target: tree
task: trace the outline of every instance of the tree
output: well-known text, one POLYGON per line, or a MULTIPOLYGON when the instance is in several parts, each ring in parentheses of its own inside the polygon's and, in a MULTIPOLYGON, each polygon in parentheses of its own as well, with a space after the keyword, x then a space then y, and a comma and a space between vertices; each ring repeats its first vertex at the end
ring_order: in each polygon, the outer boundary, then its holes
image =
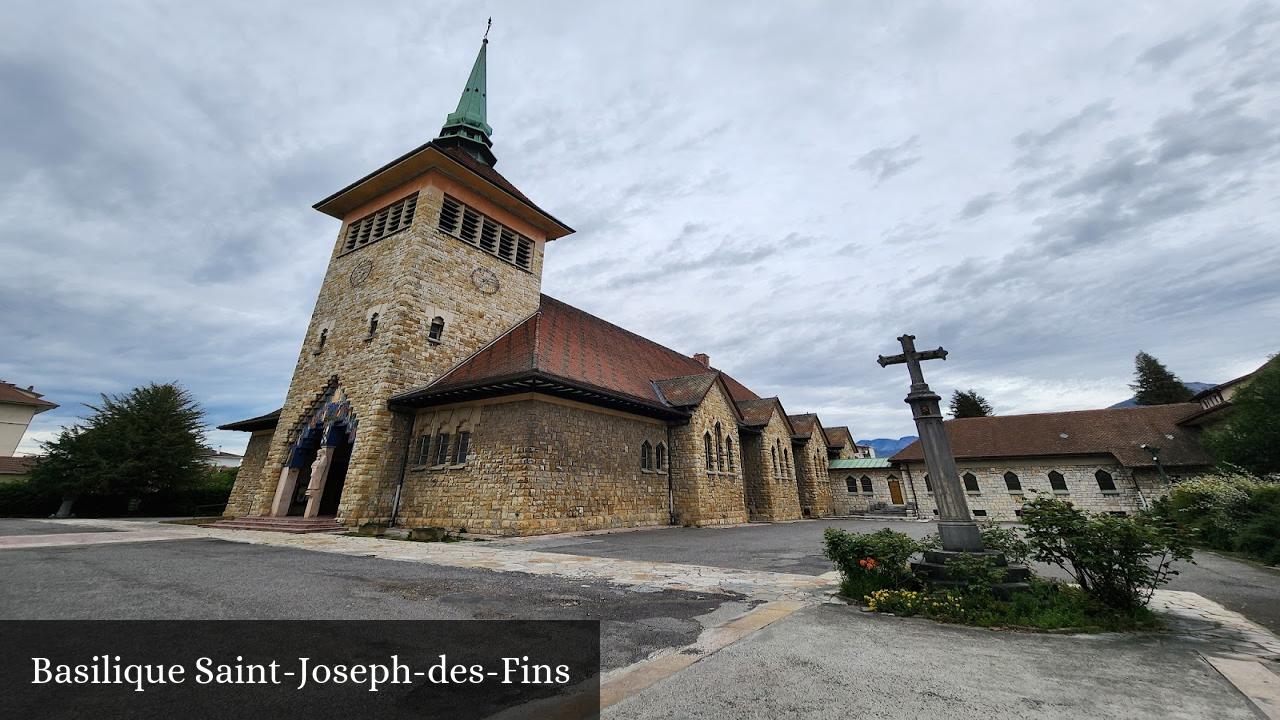
POLYGON ((206 473, 201 456, 204 450, 204 413, 187 391, 175 383, 158 385, 153 383, 118 396, 103 395, 99 406, 85 404, 93 413, 84 423, 67 428, 53 441, 44 444, 45 455, 31 472, 32 485, 60 494, 63 501, 57 516, 68 516, 76 499, 85 494, 114 494, 134 496, 185 487, 200 481, 206 473))
POLYGON ((1135 359, 1135 382, 1129 386, 1135 393, 1135 400, 1138 405, 1155 405, 1188 402, 1193 394, 1176 375, 1171 372, 1156 358, 1140 350, 1135 359))
POLYGON ((950 401, 950 413, 954 418, 984 417, 993 416, 993 410, 988 401, 971 388, 967 391, 954 391, 950 401))
POLYGON ((1231 397, 1231 414, 1221 425, 1206 432, 1204 436, 1204 444, 1211 454, 1221 462, 1238 466, 1258 475, 1280 473, 1280 414, 1276 413, 1280 405, 1280 362, 1272 362, 1267 365, 1231 397))

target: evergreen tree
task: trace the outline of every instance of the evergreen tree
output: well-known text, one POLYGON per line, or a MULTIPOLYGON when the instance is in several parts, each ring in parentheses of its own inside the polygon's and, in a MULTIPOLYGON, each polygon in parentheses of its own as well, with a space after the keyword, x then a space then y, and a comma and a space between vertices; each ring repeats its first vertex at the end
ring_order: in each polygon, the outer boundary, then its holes
POLYGON ((1213 456, 1221 462, 1238 466, 1258 475, 1280 474, 1280 412, 1280 361, 1273 360, 1233 395, 1229 418, 1218 427, 1209 430, 1204 436, 1204 444, 1213 456))
POLYGON ((117 494, 133 496, 184 487, 198 482, 205 474, 202 456, 204 445, 204 413, 186 390, 174 383, 159 385, 153 383, 119 396, 102 395, 101 405, 85 405, 94 412, 84 423, 65 430, 53 441, 44 444, 45 455, 32 470, 31 483, 59 494, 64 498, 58 516, 68 516, 75 499, 85 494, 117 494))
POLYGON ((963 392, 958 390, 954 391, 950 401, 950 413, 954 418, 984 417, 993 416, 993 410, 988 401, 972 389, 963 392))
POLYGON ((1186 387, 1178 377, 1171 372, 1155 357, 1140 351, 1135 358, 1135 382, 1129 386, 1135 393, 1135 400, 1138 405, 1155 405, 1188 402, 1194 393, 1186 387))

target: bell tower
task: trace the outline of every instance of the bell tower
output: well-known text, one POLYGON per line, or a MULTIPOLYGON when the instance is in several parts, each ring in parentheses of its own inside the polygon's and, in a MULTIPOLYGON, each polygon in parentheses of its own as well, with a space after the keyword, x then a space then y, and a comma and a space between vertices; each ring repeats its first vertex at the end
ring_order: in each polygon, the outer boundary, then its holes
POLYGON ((395 413, 387 403, 393 395, 428 384, 538 310, 544 245, 573 230, 537 206, 497 171, 487 119, 487 36, 480 48, 455 111, 448 114, 439 136, 320 201, 313 208, 341 222, 276 429, 260 471, 242 470, 227 511, 229 515, 334 515, 348 526, 387 519, 412 419, 395 413))

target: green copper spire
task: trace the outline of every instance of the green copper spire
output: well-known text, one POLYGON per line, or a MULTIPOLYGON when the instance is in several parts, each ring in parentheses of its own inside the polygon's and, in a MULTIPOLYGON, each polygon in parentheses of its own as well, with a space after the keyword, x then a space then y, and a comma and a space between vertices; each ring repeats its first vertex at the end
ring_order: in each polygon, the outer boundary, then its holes
POLYGON ((448 115, 438 139, 448 141, 489 166, 496 165, 496 159, 491 150, 492 142, 489 137, 493 129, 486 123, 486 58, 488 29, 456 109, 448 115))

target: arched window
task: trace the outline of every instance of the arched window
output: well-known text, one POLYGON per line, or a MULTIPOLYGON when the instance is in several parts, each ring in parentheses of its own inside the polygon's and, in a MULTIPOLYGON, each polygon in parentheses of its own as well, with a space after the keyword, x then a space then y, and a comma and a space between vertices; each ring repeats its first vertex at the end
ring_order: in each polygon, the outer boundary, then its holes
POLYGON ((1022 489, 1018 475, 1011 471, 1007 471, 1003 476, 1008 490, 1012 492, 1020 492, 1022 489))
POLYGON ((1117 490, 1112 475, 1107 471, 1099 469, 1094 473, 1100 490, 1104 492, 1113 492, 1117 490))
POLYGON ((1050 482, 1051 489, 1055 492, 1065 493, 1069 491, 1063 475, 1059 472, 1055 470, 1048 473, 1048 478, 1050 482))
POLYGON ((923 477, 926 487, 926 491, 932 493, 933 490, 929 474, 925 473, 923 477))
POLYGON ((327 336, 329 331, 328 328, 323 328, 319 334, 317 351, 323 350, 327 341, 327 336))
POLYGON ((873 493, 873 484, 872 479, 868 476, 864 475, 861 479, 861 485, 863 493, 873 493))
POLYGON ((641 466, 642 470, 653 470, 653 457, 651 444, 646 439, 641 446, 641 466))
POLYGON ((665 471, 667 468, 667 450, 664 443, 659 443, 656 448, 655 461, 655 469, 659 471, 665 471))
POLYGON ((375 334, 377 330, 379 322, 379 313, 375 312, 369 318, 368 337, 372 338, 375 334))
POLYGON ((428 340, 432 342, 439 342, 443 332, 445 324, 442 317, 437 316, 433 318, 430 324, 428 335, 428 340))
POLYGON ((783 448, 783 459, 784 473, 786 477, 793 477, 789 453, 789 449, 783 448))
POLYGON ((704 444, 705 462, 706 470, 710 471, 714 470, 714 460, 712 446, 712 440, 710 432, 706 432, 704 435, 704 444))
POLYGON ((731 437, 727 437, 726 441, 727 467, 729 472, 735 472, 735 459, 733 442, 731 437))
POLYGON ((716 470, 723 472, 725 469, 725 464, 722 429, 720 422, 716 422, 715 428, 716 470))
POLYGON ((847 492, 852 493, 857 493, 859 489, 857 480, 851 476, 847 476, 845 480, 847 492))
POLYGON ((771 449, 773 472, 776 477, 779 473, 779 469, 777 448, 776 446, 771 449))
POLYGON ((973 473, 965 472, 962 477, 963 482, 966 492, 971 492, 975 493, 980 492, 980 490, 976 476, 973 473))

